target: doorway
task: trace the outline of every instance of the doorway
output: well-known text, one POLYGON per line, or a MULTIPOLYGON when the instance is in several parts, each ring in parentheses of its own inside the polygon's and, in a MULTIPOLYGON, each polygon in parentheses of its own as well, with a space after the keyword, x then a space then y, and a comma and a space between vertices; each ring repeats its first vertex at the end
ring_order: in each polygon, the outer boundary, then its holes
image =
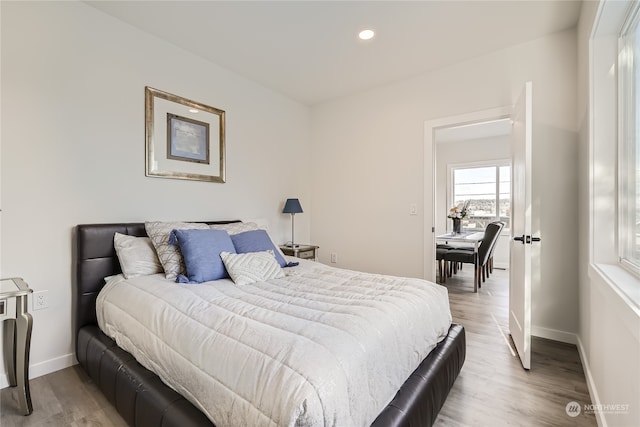
MULTIPOLYGON (((487 292, 489 299, 497 299, 501 304, 490 304, 499 311, 490 316, 514 358, 517 354, 509 337, 508 320, 509 283, 510 241, 511 163, 511 120, 512 106, 460 116, 452 117, 425 123, 425 170, 432 170, 431 174, 425 174, 425 279, 436 282, 437 270, 435 266, 435 236, 451 232, 452 221, 446 217, 449 209, 461 199, 471 199, 470 205, 475 205, 475 211, 471 212, 465 226, 474 231, 483 231, 487 223, 497 220, 505 220, 506 225, 498 240, 498 245, 494 253, 494 268, 501 269, 492 275, 500 289, 494 294, 487 292), (508 184, 508 191, 503 187, 508 184)), ((456 291, 452 298, 466 298, 472 295, 472 277, 467 267, 464 274, 448 283, 465 290, 456 291)))
POLYGON ((495 120, 452 126, 436 129, 434 137, 436 178, 435 183, 435 236, 451 232, 453 221, 446 216, 452 207, 466 203, 468 214, 462 221, 462 229, 467 232, 483 232, 488 224, 495 221, 502 221, 505 225, 494 250, 493 266, 500 269, 509 269, 509 250, 511 187, 511 120, 505 118, 495 120))
MULTIPOLYGON (((452 202, 452 195, 447 196, 447 182, 441 182, 448 172, 438 173, 440 162, 437 158, 439 144, 458 144, 451 141, 470 140, 474 136, 487 137, 491 134, 504 133, 505 124, 509 124, 512 107, 504 107, 495 109, 482 111, 425 122, 425 132, 424 136, 425 144, 424 159, 425 171, 432 171, 425 174, 424 181, 424 258, 423 262, 424 278, 436 282, 435 253, 435 235, 444 233, 447 229, 447 212, 451 206, 447 206, 452 202), (438 187, 444 187, 444 191, 438 191, 438 187)), ((498 152, 498 157, 504 160, 510 158, 509 151, 502 153, 498 152)))

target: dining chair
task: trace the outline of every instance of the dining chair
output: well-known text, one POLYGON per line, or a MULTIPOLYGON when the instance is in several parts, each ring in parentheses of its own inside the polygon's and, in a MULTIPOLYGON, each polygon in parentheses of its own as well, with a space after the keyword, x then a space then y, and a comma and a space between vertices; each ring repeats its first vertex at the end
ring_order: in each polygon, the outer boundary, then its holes
POLYGON ((448 268, 448 264, 445 260, 445 254, 454 247, 448 245, 438 244, 436 248, 436 260, 438 264, 438 271, 439 277, 441 282, 446 283, 446 280, 448 268))
MULTIPOLYGON (((490 274, 493 274, 494 252, 495 248, 496 248, 498 239, 496 237, 496 240, 490 250, 488 260, 484 267, 484 273, 486 273, 486 277, 488 278, 490 274)), ((503 226, 504 228, 504 223, 503 226)))
MULTIPOLYGON (((494 251, 497 245, 497 238, 490 250, 487 262, 482 265, 482 283, 484 283, 486 278, 488 278, 493 272, 494 255, 494 251)), ((475 249, 466 247, 462 247, 461 249, 469 251, 473 251, 475 249)))
POLYGON ((452 249, 448 250, 443 254, 445 267, 449 263, 465 263, 474 264, 474 292, 476 292, 481 285, 482 281, 486 280, 486 273, 483 274, 484 269, 487 265, 491 254, 499 236, 505 224, 499 220, 488 224, 485 230, 484 237, 481 242, 477 252, 467 249, 452 249))

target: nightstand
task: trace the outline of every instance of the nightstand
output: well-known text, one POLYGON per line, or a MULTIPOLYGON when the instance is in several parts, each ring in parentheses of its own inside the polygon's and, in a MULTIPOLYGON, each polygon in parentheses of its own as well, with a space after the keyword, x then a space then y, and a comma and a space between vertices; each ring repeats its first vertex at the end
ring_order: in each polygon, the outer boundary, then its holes
POLYGON ((302 259, 306 259, 316 261, 317 259, 317 250, 320 246, 310 245, 297 245, 294 247, 284 245, 279 247, 285 255, 297 257, 302 259))
POLYGON ((29 364, 30 344, 32 328, 32 316, 28 312, 28 294, 33 292, 22 278, 10 278, 8 279, 0 279, 0 322, 4 323, 4 340, 3 347, 9 385, 13 387, 18 386, 18 401, 24 415, 29 415, 33 412, 29 386, 29 364))

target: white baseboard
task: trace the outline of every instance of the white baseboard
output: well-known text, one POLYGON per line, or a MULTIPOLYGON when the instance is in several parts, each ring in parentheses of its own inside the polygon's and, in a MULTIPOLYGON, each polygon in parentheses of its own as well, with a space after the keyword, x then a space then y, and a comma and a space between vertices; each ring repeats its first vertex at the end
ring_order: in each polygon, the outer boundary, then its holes
MULTIPOLYGON (((29 379, 33 379, 74 365, 78 363, 73 353, 71 353, 57 358, 34 364, 29 366, 29 379)), ((3 372, 0 376, 0 389, 3 389, 9 386, 7 374, 3 372)))
MULTIPOLYGON (((577 341, 577 347, 583 368, 587 384, 588 391, 592 401, 591 403, 597 406, 601 404, 594 380, 591 372, 590 367, 586 353, 580 337, 576 335, 577 341)), ((599 427, 607 427, 607 423, 602 411, 595 411, 596 420, 599 427)))
POLYGON ((572 344, 576 345, 578 341, 577 335, 574 333, 536 326, 532 326, 532 335, 538 337, 561 342, 572 344))

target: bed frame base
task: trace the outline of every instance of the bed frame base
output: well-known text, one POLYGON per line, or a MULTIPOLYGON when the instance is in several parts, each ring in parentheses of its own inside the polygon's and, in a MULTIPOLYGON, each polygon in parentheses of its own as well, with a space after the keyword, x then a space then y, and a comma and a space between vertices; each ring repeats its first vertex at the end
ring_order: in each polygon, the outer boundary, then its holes
POLYGON ((179 426, 183 427, 214 426, 207 417, 187 400, 162 382, 159 377, 139 364, 132 355, 120 348, 96 326, 85 326, 79 331, 77 347, 78 351, 77 356, 81 365, 112 405, 130 426, 160 427, 179 426))

